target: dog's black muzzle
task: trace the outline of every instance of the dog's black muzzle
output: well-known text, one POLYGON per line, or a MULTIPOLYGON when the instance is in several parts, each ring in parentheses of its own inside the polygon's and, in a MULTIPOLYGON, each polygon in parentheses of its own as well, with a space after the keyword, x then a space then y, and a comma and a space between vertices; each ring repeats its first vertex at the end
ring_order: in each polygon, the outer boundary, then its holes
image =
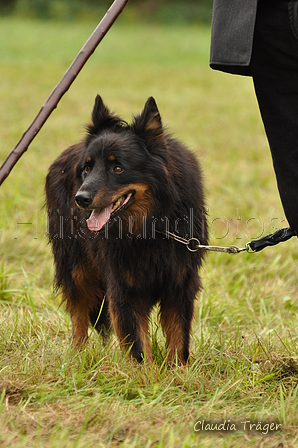
POLYGON ((76 195, 75 196, 75 201, 77 205, 81 208, 85 209, 89 207, 92 204, 93 200, 93 196, 90 192, 86 191, 82 190, 84 191, 78 191, 76 195))

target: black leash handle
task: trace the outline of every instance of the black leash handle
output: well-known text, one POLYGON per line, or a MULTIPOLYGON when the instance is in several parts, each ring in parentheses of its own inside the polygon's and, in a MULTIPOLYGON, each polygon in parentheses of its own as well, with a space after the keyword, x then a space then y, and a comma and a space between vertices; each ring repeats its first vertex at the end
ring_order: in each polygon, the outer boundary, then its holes
POLYGON ((261 238, 256 240, 252 240, 248 245, 250 248, 252 252, 257 252, 262 250, 266 247, 275 245, 286 241, 294 236, 297 236, 296 231, 295 231, 289 227, 290 228, 285 228, 277 230, 277 231, 272 234, 269 234, 261 238))

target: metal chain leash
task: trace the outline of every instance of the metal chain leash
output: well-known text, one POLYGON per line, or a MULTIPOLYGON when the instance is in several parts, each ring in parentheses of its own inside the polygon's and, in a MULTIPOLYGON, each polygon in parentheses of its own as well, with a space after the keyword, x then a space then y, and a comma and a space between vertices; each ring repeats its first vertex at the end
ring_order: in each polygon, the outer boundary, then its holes
POLYGON ((172 233, 168 231, 164 232, 159 232, 161 231, 156 230, 156 232, 162 234, 168 238, 170 238, 185 245, 190 252, 196 252, 200 249, 211 251, 221 252, 231 254, 237 254, 244 251, 252 253, 254 251, 249 247, 249 243, 246 244, 245 247, 240 248, 236 246, 232 245, 228 247, 218 246, 202 245, 199 239, 193 237, 188 239, 183 238, 172 233))
POLYGON ((287 241, 289 239, 294 236, 297 236, 296 232, 290 228, 283 229, 278 229, 275 233, 267 235, 266 236, 256 240, 253 240, 245 244, 245 246, 240 248, 236 246, 232 245, 227 247, 221 246, 202 245, 199 239, 193 237, 188 239, 183 238, 168 231, 164 232, 154 230, 158 233, 162 234, 168 238, 170 238, 185 245, 190 252, 196 252, 200 249, 225 253, 231 254, 235 255, 242 252, 254 253, 259 251, 263 249, 268 246, 273 246, 281 242, 287 241))

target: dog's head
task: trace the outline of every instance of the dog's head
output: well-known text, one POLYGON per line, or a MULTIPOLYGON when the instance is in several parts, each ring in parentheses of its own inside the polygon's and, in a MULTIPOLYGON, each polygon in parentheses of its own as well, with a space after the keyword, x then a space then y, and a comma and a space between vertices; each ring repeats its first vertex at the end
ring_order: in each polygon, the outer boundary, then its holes
POLYGON ((88 134, 86 140, 86 152, 77 167, 77 175, 82 183, 75 196, 75 201, 79 208, 92 211, 87 222, 88 228, 93 231, 100 231, 107 222, 109 226, 114 223, 116 217, 120 216, 122 221, 139 227, 143 220, 151 211, 156 198, 163 195, 171 196, 167 190, 168 186, 167 155, 166 141, 159 112, 154 99, 152 97, 148 99, 141 114, 135 117, 133 123, 129 125, 120 118, 111 113, 104 104, 100 96, 97 96, 92 114, 92 124, 88 126, 88 134))

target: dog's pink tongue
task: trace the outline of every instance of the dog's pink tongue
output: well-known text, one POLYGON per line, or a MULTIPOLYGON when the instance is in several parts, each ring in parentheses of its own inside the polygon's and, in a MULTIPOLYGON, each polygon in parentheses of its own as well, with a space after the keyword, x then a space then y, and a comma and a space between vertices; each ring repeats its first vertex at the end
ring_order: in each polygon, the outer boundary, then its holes
POLYGON ((101 211, 95 210, 93 210, 90 216, 87 220, 87 225, 90 231, 98 231, 107 223, 110 218, 111 212, 113 205, 113 204, 110 205, 101 211))

